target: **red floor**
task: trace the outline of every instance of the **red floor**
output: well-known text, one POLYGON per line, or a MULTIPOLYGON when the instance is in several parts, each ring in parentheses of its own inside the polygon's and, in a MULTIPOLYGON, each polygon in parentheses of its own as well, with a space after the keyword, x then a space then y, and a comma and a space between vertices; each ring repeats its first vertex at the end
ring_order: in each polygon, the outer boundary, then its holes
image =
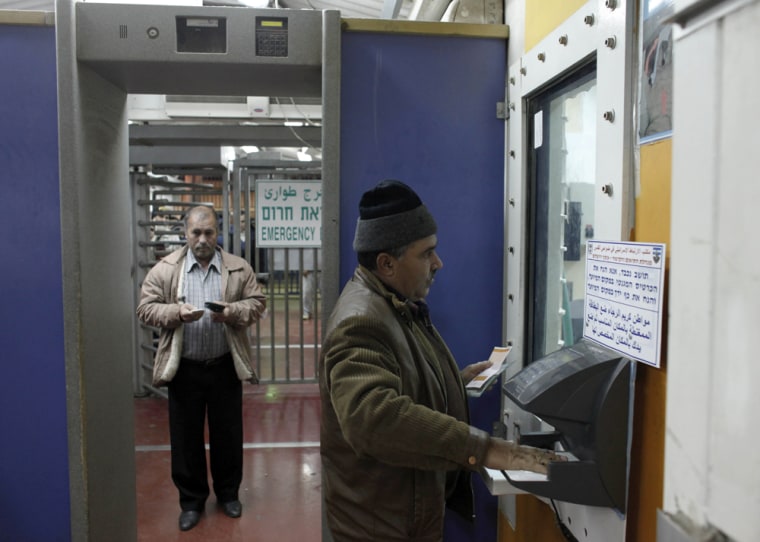
POLYGON ((319 542, 321 538, 321 476, 319 452, 319 397, 317 384, 253 385, 244 384, 244 473, 240 493, 243 513, 240 519, 227 518, 218 508, 212 492, 199 525, 187 532, 179 532, 178 521, 180 511, 176 489, 171 481, 168 427, 168 410, 165 398, 135 398, 137 490, 138 542, 181 540, 185 542, 201 541, 252 542, 319 542))

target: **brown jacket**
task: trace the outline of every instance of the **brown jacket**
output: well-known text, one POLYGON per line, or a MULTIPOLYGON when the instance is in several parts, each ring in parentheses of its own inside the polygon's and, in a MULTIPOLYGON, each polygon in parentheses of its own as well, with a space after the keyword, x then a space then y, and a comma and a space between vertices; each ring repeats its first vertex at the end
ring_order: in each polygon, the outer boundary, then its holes
MULTIPOLYGON (((172 380, 178 368, 181 355, 183 326, 179 314, 178 292, 182 289, 183 274, 187 245, 164 257, 150 271, 143 282, 141 290, 141 299, 137 309, 138 318, 145 324, 161 328, 158 347, 154 360, 153 385, 161 386, 172 380)), ((252 268, 245 260, 221 250, 222 266, 221 275, 223 301, 228 302, 233 322, 225 324, 225 335, 233 357, 235 369, 240 380, 258 383, 258 378, 253 367, 249 333, 249 326, 257 321, 266 308, 266 300, 252 268)))
POLYGON ((466 396, 457 365, 445 344, 426 316, 388 290, 371 272, 360 266, 343 291, 328 322, 320 364, 320 389, 322 400, 321 451, 327 519, 335 541, 389 542, 400 541, 436 542, 442 539, 446 497, 462 502, 461 495, 453 495, 456 480, 458 492, 465 491, 465 501, 471 512, 472 498, 468 469, 481 466, 489 438, 487 433, 469 425, 466 396), (446 412, 456 412, 459 419, 446 412))

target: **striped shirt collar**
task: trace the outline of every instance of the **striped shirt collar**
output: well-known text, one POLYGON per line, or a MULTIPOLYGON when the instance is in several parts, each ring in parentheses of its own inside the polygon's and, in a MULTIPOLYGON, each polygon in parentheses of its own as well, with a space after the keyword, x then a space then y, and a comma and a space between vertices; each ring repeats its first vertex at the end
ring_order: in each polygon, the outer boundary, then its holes
MULTIPOLYGON (((195 266, 201 267, 200 263, 196 258, 192 250, 188 247, 187 253, 185 269, 187 273, 191 272, 195 266)), ((219 250, 215 250, 214 255, 209 265, 209 269, 213 267, 217 272, 221 272, 221 258, 219 250)))

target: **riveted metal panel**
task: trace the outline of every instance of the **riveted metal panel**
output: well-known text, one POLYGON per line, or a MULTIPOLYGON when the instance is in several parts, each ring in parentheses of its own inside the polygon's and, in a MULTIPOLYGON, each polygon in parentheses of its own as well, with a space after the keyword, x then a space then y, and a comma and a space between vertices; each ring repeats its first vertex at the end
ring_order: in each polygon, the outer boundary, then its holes
MULTIPOLYGON (((633 200, 632 135, 632 54, 635 2, 623 1, 609 3, 604 0, 590 0, 536 45, 518 57, 511 56, 507 77, 508 111, 507 142, 505 151, 507 227, 505 253, 505 335, 507 342, 513 342, 513 358, 520 361, 524 355, 522 343, 526 340, 525 317, 527 218, 527 177, 526 158, 530 151, 527 139, 526 100, 540 92, 590 59, 597 59, 597 124, 595 222, 597 238, 609 240, 628 240, 631 226, 633 200), (614 110, 614 123, 604 119, 603 112, 614 110), (613 185, 612 196, 602 191, 602 186, 613 185)), ((610 509, 557 503, 560 515, 577 538, 584 540, 604 542, 623 541, 625 537, 625 517, 610 509)), ((521 414, 518 409, 505 398, 503 402, 503 412, 508 438, 514 438, 514 423, 526 432, 535 421, 521 414)), ((500 499, 501 510, 514 526, 515 516, 512 495, 500 499)), ((506 379, 521 369, 519 362, 507 371, 506 379)), ((508 9, 507 24, 511 22, 508 9)))

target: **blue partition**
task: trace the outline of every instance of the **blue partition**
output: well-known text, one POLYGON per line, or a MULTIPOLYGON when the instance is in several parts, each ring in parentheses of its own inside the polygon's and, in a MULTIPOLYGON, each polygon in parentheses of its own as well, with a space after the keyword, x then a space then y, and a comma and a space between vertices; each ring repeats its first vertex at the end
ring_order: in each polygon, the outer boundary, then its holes
MULTIPOLYGON (((414 187, 438 221, 439 254, 445 267, 439 272, 428 299, 433 319, 461 366, 488 358, 492 347, 502 342, 502 301, 504 222, 504 121, 496 118, 497 102, 504 102, 506 62, 506 39, 360 32, 344 32, 342 39, 340 178, 340 285, 349 279, 357 263, 352 243, 361 194, 383 178, 396 178, 414 187)), ((447 515, 446 541, 496 541, 497 501, 475 476, 477 522, 473 527, 452 514, 447 515)), ((500 416, 500 391, 495 389, 470 402, 474 425, 489 431, 500 416)))
POLYGON ((52 26, 13 26, 0 24, 0 73, 4 74, 0 92, 0 190, 3 206, 0 216, 0 227, 7 250, 0 285, 0 345, 2 372, 0 380, 0 428, 2 432, 0 451, 0 540, 31 542, 67 541, 71 539, 63 324, 56 86, 55 32, 52 26))

